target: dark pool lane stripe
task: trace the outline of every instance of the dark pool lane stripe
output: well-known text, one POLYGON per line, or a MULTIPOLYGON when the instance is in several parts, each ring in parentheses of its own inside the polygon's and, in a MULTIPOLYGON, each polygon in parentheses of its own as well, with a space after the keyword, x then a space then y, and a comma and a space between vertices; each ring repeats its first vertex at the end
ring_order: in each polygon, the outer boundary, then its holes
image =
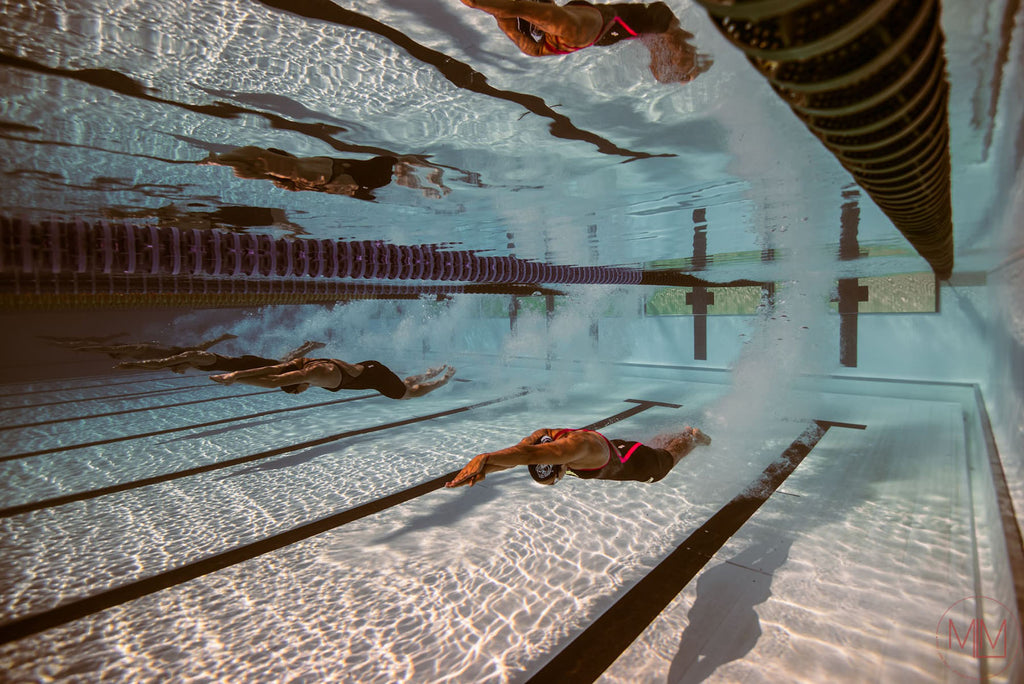
MULTIPOLYGON (((0 399, 17 396, 23 396, 37 394, 54 394, 63 392, 105 388, 118 385, 129 384, 137 384, 141 382, 160 381, 168 381, 186 379, 191 379, 193 378, 173 377, 152 377, 143 380, 139 380, 139 376, 144 377, 152 371, 146 371, 133 374, 133 378, 110 382, 99 382, 95 384, 84 385, 72 387, 61 387, 57 388, 29 390, 18 392, 12 392, 0 394, 0 399)), ((3 407, 5 411, 9 408, 23 408, 28 406, 16 406, 12 407, 3 407)), ((6 388, 11 385, 5 385, 6 388)))
POLYGON ((619 422, 655 406, 665 407, 674 409, 681 408, 682 405, 678 404, 646 400, 626 399, 625 402, 638 404, 636 406, 609 417, 583 427, 584 430, 598 430, 614 423, 619 422))
POLYGON ((678 547, 532 677, 528 681, 533 684, 595 681, 625 651, 712 558, 718 551, 783 483, 831 427, 866 429, 864 425, 815 420, 762 474, 693 533, 678 547))
MULTIPOLYGON (((210 386, 209 382, 196 384, 180 387, 163 388, 125 394, 78 398, 49 402, 12 406, 0 407, 0 411, 8 411, 20 409, 29 409, 60 405, 71 403, 79 403, 104 400, 113 401, 121 399, 126 399, 163 393, 170 393, 210 386)), ((141 384, 138 380, 133 383, 124 383, 127 384, 141 384)))
MULTIPOLYGON (((388 509, 439 489, 460 471, 456 470, 407 489, 314 521, 258 541, 231 549, 176 568, 61 605, 55 608, 0 625, 0 644, 15 641, 186 582, 294 544, 362 518, 388 509)), ((583 429, 597 429, 625 419, 654 406, 679 408, 679 405, 652 401, 628 400, 639 405, 583 427, 583 429)), ((523 390, 513 395, 433 415, 360 431, 359 434, 465 411, 525 395, 529 390, 523 390)))
POLYGON ((375 432, 425 421, 456 414, 523 396, 529 392, 524 389, 516 393, 495 399, 432 414, 415 417, 372 427, 349 431, 245 456, 164 474, 52 498, 0 509, 0 519, 104 496, 180 479, 253 462, 307 448, 319 446, 346 438, 375 432))
POLYGON ((163 404, 115 411, 64 418, 0 427, 0 432, 16 429, 42 426, 66 422, 123 415, 134 413, 219 401, 244 397, 248 397, 277 392, 277 388, 237 394, 227 394, 215 397, 168 404, 163 404))
POLYGON ((68 445, 0 457, 0 462, 4 462, 77 449, 105 445, 120 442, 168 434, 195 429, 204 428, 228 423, 245 421, 266 416, 334 405, 356 401, 381 396, 377 393, 299 406, 269 410, 250 414, 201 423, 130 435, 126 435, 102 440, 68 445))

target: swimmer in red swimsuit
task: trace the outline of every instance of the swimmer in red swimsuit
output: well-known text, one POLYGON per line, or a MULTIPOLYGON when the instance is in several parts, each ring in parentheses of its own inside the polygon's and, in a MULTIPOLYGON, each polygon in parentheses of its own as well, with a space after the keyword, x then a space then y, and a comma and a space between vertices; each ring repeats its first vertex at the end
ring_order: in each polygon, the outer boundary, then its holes
POLYGON ((592 46, 608 46, 624 40, 639 39, 647 46, 651 54, 650 68, 656 79, 664 83, 688 83, 711 67, 713 61, 705 55, 699 54, 689 41, 695 36, 679 27, 679 21, 665 3, 591 3, 584 0, 574 0, 563 6, 556 5, 552 0, 461 0, 467 6, 484 11, 494 16, 500 29, 526 54, 532 56, 564 55, 592 46))
POLYGON ((373 389, 392 399, 407 399, 420 397, 446 384, 455 373, 455 368, 445 365, 430 369, 423 373, 407 377, 404 381, 381 363, 369 359, 353 365, 337 359, 299 357, 286 363, 210 376, 211 380, 227 385, 235 382, 265 388, 279 388, 286 392, 296 394, 315 386, 331 391, 373 389))
POLYGON ((484 479, 486 474, 520 465, 553 466, 543 479, 534 477, 543 484, 554 484, 567 472, 580 478, 628 481, 655 482, 663 478, 684 457, 699 445, 710 445, 711 439, 697 428, 687 427, 682 432, 659 435, 651 440, 652 447, 635 441, 609 440, 601 434, 592 430, 541 429, 534 432, 515 446, 474 457, 446 487, 470 486, 484 479))

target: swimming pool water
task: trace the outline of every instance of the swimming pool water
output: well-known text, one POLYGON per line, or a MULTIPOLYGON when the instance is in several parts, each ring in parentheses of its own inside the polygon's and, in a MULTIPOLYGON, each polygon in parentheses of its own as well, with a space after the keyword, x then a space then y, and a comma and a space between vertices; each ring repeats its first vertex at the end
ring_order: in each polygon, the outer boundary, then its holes
MULTIPOLYGON (((657 84, 638 42, 539 61, 521 55, 485 15, 458 2, 214 0, 177 4, 0 0, 0 219, 105 221, 460 250, 556 265, 626 267, 654 277, 678 271, 718 284, 740 279, 771 283, 746 306, 718 288, 708 316, 693 315, 702 289, 674 288, 688 309, 658 313, 649 305, 659 286, 557 285, 558 295, 465 294, 307 306, 210 308, 198 297, 186 309, 30 310, 5 289, 0 431, 0 668, 16 681, 576 681, 560 663, 579 652, 603 681, 1017 681, 1020 668, 1020 512, 1024 494, 1024 316, 1021 312, 1022 11, 1017 0, 947 1, 940 6, 949 84, 955 271, 922 296, 930 267, 693 1, 668 3, 715 66, 686 87, 657 84), (455 381, 424 399, 398 403, 365 393, 293 395, 212 384, 201 374, 111 372, 109 360, 44 344, 37 336, 118 333, 183 345, 228 331, 239 336, 216 351, 273 355, 309 339, 324 341, 326 356, 382 359, 403 374, 448 361, 459 368, 455 381), (546 489, 518 470, 497 474, 473 489, 415 489, 462 466, 472 455, 507 446, 539 426, 588 425, 636 406, 628 400, 662 401, 604 429, 612 437, 635 438, 693 423, 713 437, 659 484, 597 483, 568 478, 546 489), (245 145, 348 159, 410 154, 442 175, 415 170, 425 190, 390 183, 366 199, 283 189, 197 161, 245 145), (949 609, 958 626, 1007 623, 1005 655, 990 641, 986 658, 940 646, 949 609), (845 313, 850 281, 888 303, 845 313), (767 479, 805 446, 808 450, 780 484, 767 479), (634 640, 613 616, 645 614, 634 640), (761 502, 748 519, 721 513, 751 499, 761 502)), ((3 277, 18 269, 4 246, 3 277)))

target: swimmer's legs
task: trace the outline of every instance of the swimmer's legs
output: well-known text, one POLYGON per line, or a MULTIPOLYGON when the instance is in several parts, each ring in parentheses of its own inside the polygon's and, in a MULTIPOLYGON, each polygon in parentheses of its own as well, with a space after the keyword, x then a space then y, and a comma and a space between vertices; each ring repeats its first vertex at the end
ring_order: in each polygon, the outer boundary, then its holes
POLYGON ((210 376, 211 380, 224 384, 238 383, 273 389, 293 385, 307 385, 325 388, 337 388, 342 382, 341 372, 333 363, 319 362, 304 358, 300 358, 291 362, 274 366, 210 376))
POLYGON ((246 384, 255 384, 254 380, 264 377, 279 375, 295 371, 300 371, 310 359, 301 357, 282 364, 232 372, 210 376, 211 379, 222 384, 232 384, 237 381, 246 384))
POLYGON ((711 438, 697 428, 687 426, 679 433, 660 435, 651 440, 652 446, 664 449, 673 455, 674 465, 699 446, 706 446, 711 444, 711 438))
POLYGON ((310 373, 306 370, 299 370, 277 374, 269 374, 230 380, 224 379, 234 374, 211 375, 210 379, 223 384, 232 384, 236 382, 247 385, 270 389, 275 389, 291 385, 310 384, 310 373))

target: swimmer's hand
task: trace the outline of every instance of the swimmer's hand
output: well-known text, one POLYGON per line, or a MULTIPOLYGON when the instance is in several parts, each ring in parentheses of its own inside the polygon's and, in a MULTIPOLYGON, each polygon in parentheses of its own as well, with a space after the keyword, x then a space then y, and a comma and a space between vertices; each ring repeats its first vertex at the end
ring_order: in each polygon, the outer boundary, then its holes
POLYGON ((484 479, 484 470, 487 462, 487 458, 486 454, 480 454, 472 459, 451 481, 445 484, 446 488, 457 487, 467 485, 471 486, 484 479))

